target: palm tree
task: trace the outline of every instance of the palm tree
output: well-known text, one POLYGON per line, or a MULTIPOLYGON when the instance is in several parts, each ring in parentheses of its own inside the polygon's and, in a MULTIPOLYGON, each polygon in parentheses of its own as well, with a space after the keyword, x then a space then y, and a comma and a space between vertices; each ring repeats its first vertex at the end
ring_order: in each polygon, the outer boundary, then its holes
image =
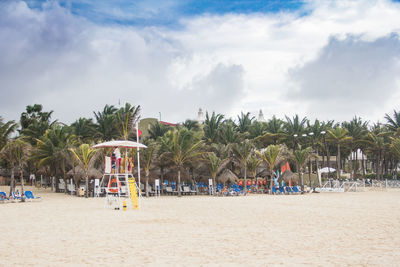
POLYGON ((92 119, 83 118, 79 118, 79 119, 72 123, 71 126, 72 132, 76 138, 79 142, 92 142, 94 141, 94 137, 96 134, 96 129, 92 119))
POLYGON ((284 117, 286 117, 286 121, 283 126, 284 130, 284 134, 283 135, 287 146, 295 148, 296 144, 296 141, 295 136, 301 137, 300 136, 305 132, 305 128, 308 121, 306 117, 302 118, 302 119, 296 114, 292 119, 287 116, 284 117))
POLYGON ((269 145, 265 150, 261 151, 256 151, 256 152, 258 156, 262 161, 266 163, 271 173, 271 177, 270 188, 271 190, 273 185, 272 173, 274 173, 274 168, 284 160, 286 151, 286 147, 283 145, 269 145))
POLYGON ((384 137, 386 133, 382 131, 380 127, 377 127, 375 130, 367 134, 363 141, 367 146, 366 151, 372 155, 371 159, 372 158, 375 158, 376 174, 377 179, 383 178, 382 177, 382 173, 383 173, 382 169, 382 164, 384 156, 384 154, 386 150, 388 145, 385 140, 385 137, 384 137))
POLYGON ((261 158, 260 160, 253 152, 249 158, 247 164, 248 169, 251 175, 252 175, 256 182, 256 187, 258 191, 257 175, 257 169, 258 167, 262 162, 261 158))
POLYGON ((112 105, 106 105, 103 110, 102 112, 93 112, 95 116, 96 120, 96 127, 97 133, 100 139, 105 141, 109 141, 117 137, 118 136, 118 132, 116 126, 116 116, 117 108, 116 108, 112 105))
POLYGON ((78 148, 74 149, 71 148, 69 149, 73 154, 79 162, 84 171, 85 175, 85 182, 86 198, 90 197, 89 196, 89 191, 88 172, 89 168, 94 157, 96 153, 96 151, 88 144, 81 144, 78 148))
POLYGON ((385 114, 385 119, 387 120, 387 124, 386 125, 390 131, 395 133, 398 135, 400 135, 400 112, 397 112, 395 109, 393 112, 393 117, 387 114, 385 114))
POLYGON ((241 144, 236 143, 232 145, 233 156, 240 164, 244 169, 244 192, 246 192, 247 180, 247 164, 249 159, 251 155, 254 151, 254 146, 250 140, 247 139, 243 141, 245 142, 239 143, 241 144))
POLYGON ((216 143, 218 138, 218 130, 223 121, 224 117, 222 114, 215 114, 215 112, 212 113, 211 118, 208 113, 207 111, 206 113, 206 118, 205 120, 203 129, 204 133, 204 139, 205 139, 207 143, 211 144, 212 143, 216 143))
POLYGON ((146 182, 146 197, 149 197, 149 177, 151 165, 157 151, 157 144, 153 141, 151 141, 146 144, 147 145, 147 149, 143 150, 140 154, 141 158, 143 159, 140 161, 144 163, 144 167, 146 182))
POLYGON ((187 128, 189 130, 196 131, 200 130, 200 126, 198 122, 196 120, 192 120, 188 119, 182 124, 182 126, 187 128))
POLYGON ((30 148, 30 144, 26 142, 21 138, 17 138, 16 141, 16 161, 17 162, 20 173, 21 192, 23 193, 24 191, 24 187, 23 170, 24 166, 27 162, 29 158, 30 148))
POLYGON ((11 170, 10 196, 15 190, 15 166, 18 166, 20 173, 21 189, 24 193, 23 172, 23 167, 28 157, 28 152, 29 144, 25 142, 22 138, 18 138, 9 141, 2 149, 1 152, 2 157, 8 162, 11 170))
POLYGON ((249 129, 249 135, 250 139, 252 139, 256 138, 260 136, 263 136, 267 131, 267 123, 265 122, 254 121, 251 125, 249 129))
POLYGON ((0 115, 0 150, 6 145, 9 140, 11 135, 16 129, 18 125, 12 120, 4 123, 3 120, 3 119, 0 115))
POLYGON ((282 120, 278 119, 274 116, 266 123, 265 124, 266 132, 262 135, 259 136, 255 138, 256 143, 260 143, 264 146, 271 144, 277 145, 280 140, 285 136, 284 132, 283 127, 284 122, 282 120))
POLYGON ((226 145, 238 142, 240 137, 236 127, 234 123, 230 120, 226 120, 226 121, 222 123, 219 127, 218 132, 218 141, 223 144, 226 145))
POLYGON ((303 176, 304 168, 307 163, 313 156, 311 147, 308 147, 304 149, 299 148, 292 152, 289 157, 294 161, 297 167, 298 173, 301 183, 302 190, 303 190, 304 184, 303 176))
MULTIPOLYGON (((53 112, 54 111, 47 112, 43 112, 43 106, 40 104, 35 104, 32 106, 28 105, 26 108, 26 112, 21 113, 20 121, 22 130, 29 128, 30 125, 34 123, 41 122, 49 122, 50 119, 53 112)), ((46 130, 45 128, 44 131, 46 130)))
POLYGON ((340 154, 341 145, 345 144, 353 139, 348 135, 348 131, 346 128, 338 127, 338 126, 333 129, 328 130, 327 133, 327 140, 337 146, 337 168, 336 175, 338 180, 340 176, 341 167, 340 154))
POLYGON ((400 157, 400 138, 398 137, 392 139, 391 146, 390 146, 392 151, 399 161, 400 157))
POLYGON ((57 176, 57 170, 61 171, 63 179, 66 183, 66 169, 68 161, 68 152, 71 145, 74 137, 69 131, 68 127, 64 126, 56 125, 46 131, 44 135, 38 139, 36 139, 37 143, 36 148, 33 152, 32 158, 38 161, 38 165, 39 167, 47 165, 51 169, 53 174, 57 176))
POLYGON ((165 151, 162 155, 163 158, 171 160, 177 168, 178 172, 178 179, 177 183, 178 195, 180 198, 181 194, 181 186, 180 188, 181 180, 181 171, 185 164, 195 159, 200 157, 204 152, 201 151, 201 147, 204 142, 200 140, 200 136, 197 134, 184 128, 169 130, 160 140, 161 144, 162 150, 165 151))
POLYGON ((238 117, 238 121, 237 126, 238 130, 240 133, 244 133, 248 132, 251 126, 253 119, 254 121, 254 116, 252 117, 250 117, 250 112, 247 112, 245 115, 242 111, 240 116, 236 116, 238 117))
POLYGON ((37 139, 44 135, 45 132, 56 124, 57 124, 57 121, 50 122, 51 116, 54 111, 46 112, 42 112, 42 105, 36 104, 33 106, 26 106, 26 112, 22 112, 20 120, 21 126, 20 134, 25 137, 23 138, 26 140, 32 145, 36 145, 36 139, 37 139))
MULTIPOLYGON (((319 152, 319 148, 322 148, 322 150, 327 150, 325 139, 326 130, 330 123, 321 122, 317 119, 316 118, 313 124, 310 124, 309 120, 307 123, 307 128, 308 134, 311 138, 311 142, 312 148, 316 154, 315 159, 315 164, 317 172, 317 176, 319 185, 321 186, 320 182, 321 182, 318 172, 319 166, 319 157, 318 159, 319 152)), ((324 158, 322 155, 323 160, 324 162, 324 158)), ((310 167, 310 171, 311 173, 311 169, 310 167)), ((329 168, 329 163, 328 166, 329 168)))
POLYGON ((217 156, 214 152, 209 152, 204 155, 204 159, 205 159, 208 165, 211 177, 212 177, 213 183, 213 195, 216 195, 216 177, 219 172, 225 167, 229 160, 227 159, 229 158, 221 158, 217 156))
POLYGON ((128 137, 133 134, 133 130, 136 123, 139 119, 140 106, 132 106, 131 104, 127 103, 126 102, 125 107, 122 107, 116 112, 117 122, 118 127, 117 128, 120 134, 120 137, 124 139, 124 140, 128 140, 128 137))
POLYGON ((155 140, 156 140, 160 137, 164 136, 165 133, 168 132, 169 128, 170 127, 165 125, 158 122, 154 123, 156 124, 151 124, 149 131, 149 138, 155 140))
POLYGON ((353 155, 354 155, 352 159, 353 161, 353 176, 355 179, 357 172, 358 153, 357 152, 360 147, 360 143, 362 139, 365 135, 368 130, 367 128, 368 126, 368 122, 363 122, 361 118, 354 117, 350 122, 345 122, 341 125, 347 129, 348 133, 348 134, 351 138, 351 140, 349 140, 350 149, 353 155))

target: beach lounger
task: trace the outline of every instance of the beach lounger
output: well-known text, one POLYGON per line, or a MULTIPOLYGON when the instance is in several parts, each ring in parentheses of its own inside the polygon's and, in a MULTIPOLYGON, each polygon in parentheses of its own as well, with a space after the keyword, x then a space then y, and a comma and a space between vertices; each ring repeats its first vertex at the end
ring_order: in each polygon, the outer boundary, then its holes
POLYGON ((286 191, 290 194, 294 194, 295 193, 291 187, 290 186, 286 186, 286 191))
POLYGON ((0 201, 3 203, 7 202, 8 200, 9 202, 9 199, 6 194, 5 192, 0 192, 0 201))
POLYGON ((279 187, 278 189, 281 194, 286 194, 285 189, 283 187, 279 187))
POLYGON ((276 189, 276 187, 272 187, 272 194, 279 194, 279 193, 276 189))
POLYGON ((11 200, 14 202, 18 200, 21 201, 25 201, 25 197, 18 196, 14 193, 16 192, 12 192, 11 196, 11 200))
POLYGON ((25 191, 25 196, 27 200, 39 200, 42 198, 40 197, 35 197, 32 192, 33 191, 25 191))
POLYGON ((183 186, 183 193, 193 195, 191 194, 196 194, 196 191, 195 190, 191 190, 189 186, 183 186))
POLYGON ((292 188, 295 193, 299 193, 301 194, 304 193, 300 190, 299 189, 297 186, 293 186, 292 188))
POLYGON ((147 188, 149 196, 153 196, 157 193, 152 189, 152 187, 150 184, 148 190, 147 188))
POLYGON ((172 195, 177 194, 179 193, 175 190, 173 190, 171 186, 167 186, 166 189, 166 193, 172 195))

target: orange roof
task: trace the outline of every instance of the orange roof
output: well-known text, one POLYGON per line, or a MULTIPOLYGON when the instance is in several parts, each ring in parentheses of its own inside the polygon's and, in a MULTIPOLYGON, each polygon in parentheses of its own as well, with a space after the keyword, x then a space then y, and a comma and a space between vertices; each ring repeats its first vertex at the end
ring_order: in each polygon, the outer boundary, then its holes
POLYGON ((177 124, 175 124, 163 121, 158 121, 162 124, 168 126, 177 126, 177 124))

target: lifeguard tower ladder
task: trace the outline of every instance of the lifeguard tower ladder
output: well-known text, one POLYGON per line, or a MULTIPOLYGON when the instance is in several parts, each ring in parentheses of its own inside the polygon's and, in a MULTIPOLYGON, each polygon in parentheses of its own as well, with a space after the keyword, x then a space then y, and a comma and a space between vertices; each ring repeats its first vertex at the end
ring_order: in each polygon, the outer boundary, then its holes
POLYGON ((104 205, 105 208, 113 208, 117 210, 122 210, 124 205, 136 210, 139 209, 140 203, 141 193, 138 185, 140 182, 140 171, 139 148, 146 148, 146 146, 137 142, 127 141, 111 141, 103 143, 94 146, 94 148, 111 148, 111 152, 110 156, 105 156, 105 164, 104 173, 100 185, 101 192, 105 193, 106 197, 104 205), (133 155, 134 157, 133 149, 138 149, 138 182, 137 184, 133 174, 133 155), (125 154, 123 158, 121 157, 120 148, 124 149, 125 154), (128 157, 128 150, 131 149, 131 157, 128 157))

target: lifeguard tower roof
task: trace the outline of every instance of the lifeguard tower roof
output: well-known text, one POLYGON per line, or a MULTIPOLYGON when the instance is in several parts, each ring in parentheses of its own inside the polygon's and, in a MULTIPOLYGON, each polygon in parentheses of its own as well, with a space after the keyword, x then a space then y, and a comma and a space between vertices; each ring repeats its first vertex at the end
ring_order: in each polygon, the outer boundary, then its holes
POLYGON ((125 140, 119 140, 115 141, 110 141, 98 144, 93 146, 93 148, 97 148, 112 147, 132 148, 147 148, 147 146, 143 145, 143 144, 131 141, 125 140))

